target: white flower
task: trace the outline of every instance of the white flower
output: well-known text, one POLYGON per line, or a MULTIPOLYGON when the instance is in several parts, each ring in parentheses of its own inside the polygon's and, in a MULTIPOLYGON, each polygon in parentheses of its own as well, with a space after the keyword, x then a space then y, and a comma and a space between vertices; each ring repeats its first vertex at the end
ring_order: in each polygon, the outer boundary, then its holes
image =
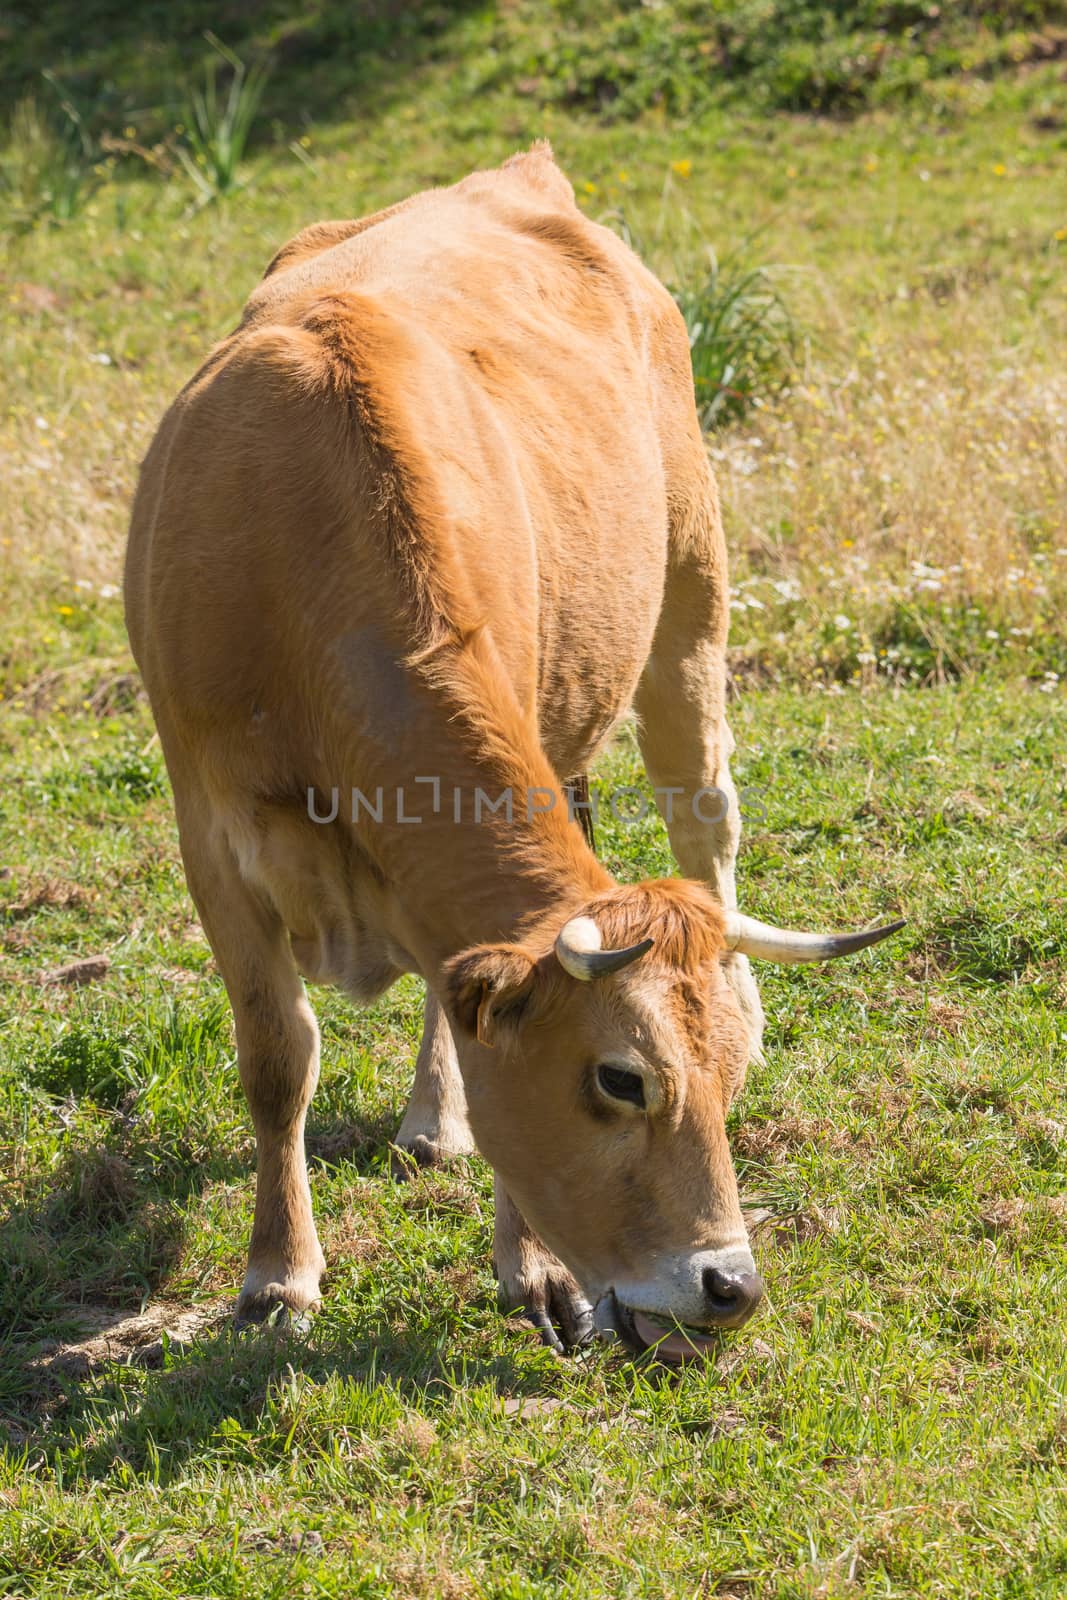
POLYGON ((837 614, 834 618, 834 623, 839 631, 844 632, 850 630, 852 626, 852 621, 847 615, 841 614, 837 614))

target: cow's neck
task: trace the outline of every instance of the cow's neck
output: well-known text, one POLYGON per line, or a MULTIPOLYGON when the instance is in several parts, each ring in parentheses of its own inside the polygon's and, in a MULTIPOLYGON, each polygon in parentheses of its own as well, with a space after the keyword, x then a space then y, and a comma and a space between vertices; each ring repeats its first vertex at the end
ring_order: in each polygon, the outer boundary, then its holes
POLYGON ((386 875, 390 930, 429 978, 449 957, 472 945, 522 939, 541 921, 552 927, 613 882, 587 845, 578 823, 568 813, 567 797, 542 748, 530 717, 517 716, 513 702, 496 706, 486 693, 479 702, 476 719, 455 714, 454 692, 433 691, 435 714, 417 720, 424 738, 394 746, 389 766, 396 779, 382 798, 391 813, 382 830, 359 828, 386 875), (397 822, 396 788, 403 791, 403 815, 421 817, 420 822, 397 822), (511 796, 509 818, 507 801, 492 810, 502 794, 511 796))
MULTIPOLYGON (((536 817, 531 824, 515 822, 507 839, 496 823, 424 833, 423 848, 411 850, 412 877, 396 886, 405 940, 424 974, 437 971, 449 957, 475 944, 523 941, 540 922, 553 927, 612 882, 579 838, 576 849, 569 849, 559 835, 564 829, 536 817)), ((574 823, 563 823, 563 828, 578 833, 574 823)))

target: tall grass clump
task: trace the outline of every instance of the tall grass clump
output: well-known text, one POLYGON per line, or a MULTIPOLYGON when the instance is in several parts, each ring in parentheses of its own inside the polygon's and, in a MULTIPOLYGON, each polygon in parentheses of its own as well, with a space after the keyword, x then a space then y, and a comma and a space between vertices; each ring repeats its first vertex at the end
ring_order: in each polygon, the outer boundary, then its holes
POLYGON ((26 233, 43 220, 62 224, 76 217, 99 184, 99 152, 77 107, 49 74, 44 75, 55 95, 51 103, 28 95, 14 106, 0 160, 0 200, 6 226, 16 233, 26 233))
POLYGON ((216 56, 205 65, 203 84, 189 86, 183 106, 183 143, 178 146, 177 155, 197 191, 201 206, 228 196, 245 186, 240 171, 269 74, 269 65, 263 61, 249 67, 214 35, 205 35, 216 56))
POLYGON ((688 331, 698 415, 705 432, 719 428, 743 415, 757 398, 766 399, 780 392, 794 368, 799 344, 797 324, 771 268, 719 260, 711 254, 705 276, 674 288, 673 292, 688 331))

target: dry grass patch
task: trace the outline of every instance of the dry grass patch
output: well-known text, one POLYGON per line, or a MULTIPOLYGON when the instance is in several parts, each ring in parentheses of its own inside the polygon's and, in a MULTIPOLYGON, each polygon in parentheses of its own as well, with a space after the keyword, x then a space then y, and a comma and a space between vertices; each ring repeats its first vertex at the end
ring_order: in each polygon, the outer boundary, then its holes
POLYGON ((1008 652, 1051 686, 1065 666, 1061 619, 1067 606, 1067 380, 1042 352, 998 348, 988 322, 964 301, 947 317, 917 316, 911 329, 879 326, 878 349, 861 346, 853 365, 815 365, 793 395, 714 447, 733 553, 735 651, 741 664, 754 659, 775 670, 799 669, 869 683, 881 676, 904 681, 939 679, 1008 652))

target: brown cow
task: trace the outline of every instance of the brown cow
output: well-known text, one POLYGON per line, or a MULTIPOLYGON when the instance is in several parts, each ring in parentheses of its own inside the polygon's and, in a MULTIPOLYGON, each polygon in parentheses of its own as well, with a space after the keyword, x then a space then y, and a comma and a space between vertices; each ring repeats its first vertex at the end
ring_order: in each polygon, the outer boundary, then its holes
POLYGON ((874 942, 887 928, 838 939, 778 931, 737 914, 733 868, 740 829, 723 703, 728 579, 716 490, 695 414, 686 329, 669 295, 616 236, 584 218, 545 145, 363 220, 310 227, 277 255, 240 321, 168 411, 144 464, 131 527, 126 580, 127 621, 170 769, 187 878, 229 993, 258 1150, 257 1208, 238 1318, 301 1310, 317 1300, 323 1261, 312 1216, 302 1133, 318 1070, 318 1032, 300 974, 370 1001, 406 971, 426 978, 425 1031, 398 1143, 424 1162, 479 1148, 496 1170, 495 1261, 504 1300, 525 1306, 550 1344, 587 1338, 593 1321, 672 1356, 702 1347, 713 1330, 743 1323, 762 1294, 739 1207, 723 1119, 759 1046, 763 1014, 745 956, 817 960, 874 942), (561 775, 584 771, 632 705, 650 778, 667 796, 671 846, 688 879, 616 886, 557 797, 561 775))

